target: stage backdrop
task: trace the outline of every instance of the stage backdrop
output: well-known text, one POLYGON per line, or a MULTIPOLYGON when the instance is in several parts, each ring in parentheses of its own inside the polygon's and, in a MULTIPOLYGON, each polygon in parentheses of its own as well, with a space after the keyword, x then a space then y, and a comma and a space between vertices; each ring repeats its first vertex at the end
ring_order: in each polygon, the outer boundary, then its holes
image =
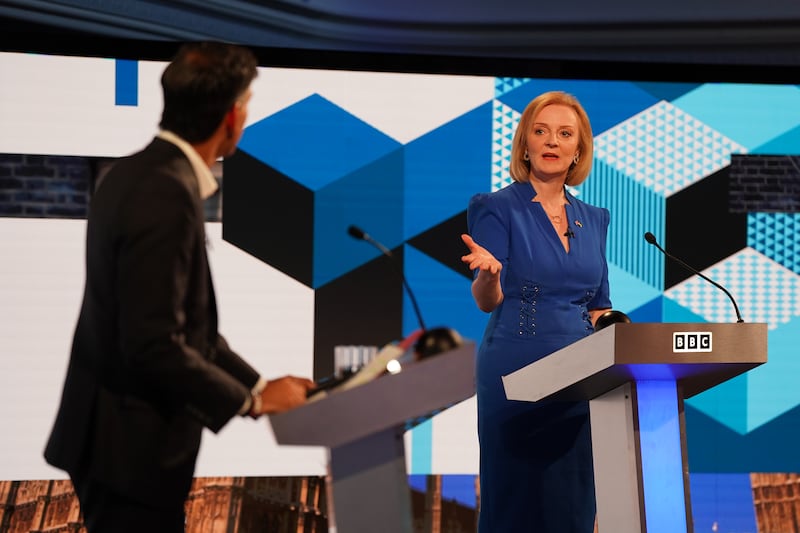
MULTIPOLYGON (((797 449, 800 426, 800 390, 793 382, 800 368, 796 352, 800 339, 800 89, 795 85, 537 78, 455 75, 262 67, 255 83, 249 122, 237 154, 222 164, 222 222, 208 222, 212 267, 217 287, 222 329, 232 344, 268 376, 290 373, 320 377, 332 371, 333 346, 355 344, 384 345, 420 327, 396 271, 402 268, 428 326, 446 325, 477 341, 488 318, 471 302, 470 275, 460 263, 466 208, 471 195, 507 186, 511 135, 526 104, 543 90, 564 90, 577 96, 590 114, 595 142, 593 174, 573 194, 611 210, 608 255, 613 306, 639 322, 733 322, 733 307, 721 291, 669 262, 643 240, 650 230, 667 249, 727 288, 735 296, 745 321, 769 324, 769 363, 687 401, 686 416, 696 530, 734 531, 755 530, 750 472, 800 472, 797 449), (397 253, 394 265, 368 244, 346 235, 353 223, 397 253)), ((6 170, 0 176, 0 413, 6 452, 0 456, 0 478, 16 480, 62 478, 40 456, 59 396, 83 284, 84 221, 73 214, 60 219, 58 210, 32 217, 18 206, 37 202, 22 178, 6 170)), ((156 131, 161 103, 158 80, 164 64, 158 62, 0 53, 0 171, 23 157, 113 159, 144 146, 156 131)), ((265 422, 237 420, 204 441, 197 476, 270 476, 323 474, 326 468, 324 449, 277 446, 265 422)), ((474 400, 466 401, 407 433, 409 473, 475 474, 478 466, 474 400)))

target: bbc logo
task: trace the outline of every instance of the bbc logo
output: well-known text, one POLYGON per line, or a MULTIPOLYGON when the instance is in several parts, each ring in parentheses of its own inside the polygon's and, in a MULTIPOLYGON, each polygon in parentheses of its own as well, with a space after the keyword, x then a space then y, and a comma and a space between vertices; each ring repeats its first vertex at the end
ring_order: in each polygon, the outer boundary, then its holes
POLYGON ((712 352, 712 332, 673 332, 673 352, 712 352))

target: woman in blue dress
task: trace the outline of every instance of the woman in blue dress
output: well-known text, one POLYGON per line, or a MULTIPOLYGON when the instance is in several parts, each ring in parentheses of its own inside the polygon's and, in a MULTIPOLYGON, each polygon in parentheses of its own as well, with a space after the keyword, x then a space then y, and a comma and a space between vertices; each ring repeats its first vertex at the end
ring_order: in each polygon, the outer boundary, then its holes
POLYGON ((592 166, 593 144, 590 122, 580 103, 570 94, 550 91, 532 100, 523 113, 513 139, 510 170, 514 183, 494 193, 474 195, 468 208, 468 234, 461 236, 470 252, 462 258, 475 273, 471 291, 479 309, 491 313, 477 356, 477 386, 481 500, 479 533, 592 533, 595 519, 595 503, 588 402, 524 402, 507 400, 500 378, 592 333, 596 319, 611 307, 605 253, 609 211, 586 204, 569 193, 564 185, 578 185, 586 179, 592 166))

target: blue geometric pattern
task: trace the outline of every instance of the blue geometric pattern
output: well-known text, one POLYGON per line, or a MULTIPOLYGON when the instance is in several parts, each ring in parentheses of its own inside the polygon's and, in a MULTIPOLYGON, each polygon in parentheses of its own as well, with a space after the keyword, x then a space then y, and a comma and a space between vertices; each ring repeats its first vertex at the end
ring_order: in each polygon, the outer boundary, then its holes
POLYGON ((239 148, 311 190, 316 191, 355 171, 399 149, 401 144, 318 94, 314 94, 246 128, 245 132, 239 144, 239 148))
POLYGON ((640 320, 633 317, 631 313, 656 299, 660 303, 662 287, 656 288, 609 261, 609 277, 610 295, 614 308, 628 314, 633 322, 661 322, 660 306, 656 317, 640 320))
POLYGON ((592 131, 595 136, 615 126, 626 119, 657 103, 659 99, 654 97, 650 91, 646 91, 634 83, 625 81, 576 80, 552 79, 532 79, 516 88, 496 97, 521 113, 533 98, 546 91, 563 91, 574 95, 581 103, 591 120, 592 131))
POLYGON ((666 202, 662 195, 656 192, 600 159, 595 159, 590 177, 579 188, 583 194, 582 199, 588 203, 609 209, 611 215, 607 248, 607 258, 610 263, 615 265, 652 287, 659 290, 664 289, 664 258, 648 244, 643 237, 647 231, 659 236, 664 234, 666 202), (630 209, 630 205, 637 205, 636 209, 630 209))
MULTIPOLYGON (((696 275, 664 292, 665 259, 642 239, 644 231, 652 231, 663 245, 669 237, 720 216, 727 200, 720 185, 727 177, 731 154, 800 155, 800 85, 769 83, 670 83, 621 80, 487 77, 449 78, 440 86, 432 74, 416 89, 415 74, 403 74, 402 90, 384 72, 347 74, 347 99, 323 70, 304 70, 302 83, 271 83, 279 69, 264 68, 269 92, 259 92, 253 100, 269 100, 267 107, 251 106, 251 114, 262 113, 246 130, 239 147, 245 156, 238 166, 252 179, 264 178, 270 198, 254 193, 256 221, 247 227, 257 239, 274 235, 272 267, 298 275, 323 300, 342 278, 347 280, 348 296, 375 285, 364 282, 379 251, 346 235, 348 224, 358 224, 393 250, 403 250, 401 266, 431 326, 450 325, 468 339, 480 340, 488 316, 475 308, 467 276, 451 267, 459 258, 458 237, 470 196, 507 186, 512 134, 527 103, 543 91, 560 90, 576 95, 590 116, 597 151, 591 176, 583 185, 569 190, 591 204, 607 207, 612 212, 607 251, 612 302, 636 322, 733 322, 733 307, 724 293, 696 275), (673 212, 674 206, 702 206, 706 192, 717 211, 673 212), (438 103, 456 96, 468 95, 454 113, 443 113, 438 103), (381 81, 377 86, 359 83, 363 76, 381 81), (366 113, 360 102, 381 102, 366 113), (404 105, 392 105, 412 93, 404 105)), ((687 400, 686 417, 690 467, 694 472, 800 471, 800 409, 800 356, 800 214, 787 212, 747 213, 746 220, 736 211, 729 235, 702 234, 698 243, 734 236, 722 253, 702 249, 704 273, 732 291, 746 321, 768 323, 768 363, 687 400)), ((127 106, 118 125, 129 132, 141 127, 138 112, 148 112, 154 100, 149 88, 159 85, 136 61, 116 60, 114 87, 102 84, 104 102, 127 106)), ((697 529, 711 530, 706 518, 726 517, 719 532, 755 531, 754 519, 748 515, 732 526, 733 513, 753 505, 746 473, 737 483, 737 502, 725 507, 727 479, 691 486, 697 529)), ((450 444, 474 437, 474 419, 463 419, 464 434, 447 435, 445 447, 428 423, 415 429, 412 472, 429 473, 440 454, 456 455, 450 444)), ((359 333, 401 319, 404 334, 418 326, 408 297, 389 296, 379 293, 367 323, 357 323, 359 333)), ((92 120, 70 124, 74 136, 65 136, 63 127, 34 128, 37 143, 46 136, 65 155, 87 156, 85 152, 72 153, 71 137, 87 138, 79 128, 91 128, 92 120)), ((320 306, 320 315, 313 315, 315 341, 321 323, 337 329, 355 322, 351 316, 328 312, 332 307, 320 306)), ((24 77, 10 76, 3 86, 25 90, 24 77)), ((332 349, 314 346, 314 358, 332 357, 332 349)), ((65 122, 57 107, 43 114, 59 124, 65 122)), ((226 183, 232 185, 235 165, 225 161, 226 183)), ((13 127, 7 141, 32 135, 13 127)), ((102 147, 97 156, 114 157, 118 148, 102 147)), ((63 87, 36 86, 35 91, 63 92, 63 87)), ((468 457, 459 473, 477 467, 468 457)), ((38 99, 43 108, 62 100, 38 99)), ((400 288, 399 281, 389 281, 381 288, 400 288)), ((226 210, 227 230, 236 213, 226 210)), ((152 120, 146 118, 146 133, 152 133, 152 120)), ((81 95, 97 88, 84 84, 81 95)), ((26 149, 8 152, 42 153, 26 149)))
POLYGON ((530 81, 530 78, 517 78, 499 77, 494 79, 495 89, 495 97, 501 96, 513 90, 530 81))
POLYGON ((749 246, 800 276, 800 214, 796 213, 748 213, 747 240, 749 246))
MULTIPOLYGON (((649 230, 663 245, 671 227, 668 198, 678 192, 691 196, 701 189, 692 186, 713 175, 719 177, 730 164, 730 156, 777 146, 788 153, 800 136, 800 112, 767 124, 753 120, 737 125, 738 107, 709 108, 714 95, 721 101, 744 102, 769 93, 785 103, 795 101, 796 87, 751 88, 745 85, 663 84, 620 81, 494 78, 494 96, 402 145, 381 136, 379 128, 367 134, 366 153, 352 157, 345 151, 328 155, 332 165, 325 177, 302 172, 303 157, 291 154, 283 128, 273 127, 276 140, 259 139, 260 148, 268 144, 275 153, 271 165, 284 156, 292 160, 279 170, 313 191, 319 200, 336 189, 330 182, 316 183, 318 179, 349 182, 325 209, 313 215, 333 221, 315 220, 319 232, 329 236, 329 248, 314 250, 329 262, 314 277, 319 285, 375 256, 378 252, 341 238, 343 219, 336 219, 336 205, 346 205, 345 195, 363 196, 376 186, 388 187, 392 198, 401 187, 402 213, 398 221, 395 212, 372 212, 351 209, 342 214, 357 221, 364 216, 369 232, 393 248, 406 241, 403 269, 420 297, 428 322, 452 325, 467 338, 480 339, 487 316, 477 311, 470 299, 469 280, 406 242, 420 235, 437 234, 447 221, 464 213, 472 193, 498 190, 512 182, 508 172, 513 134, 525 107, 532 98, 547 90, 562 90, 575 95, 588 111, 595 134, 595 158, 590 178, 570 191, 588 203, 608 208, 611 214, 607 252, 613 306, 642 320, 698 322, 734 322, 733 306, 724 293, 696 275, 665 291, 665 258, 642 238, 649 230), (400 153, 402 170, 359 180, 357 170, 394 158, 400 153), (333 257, 334 250, 344 253, 348 260, 333 257), (730 97, 719 96, 730 88, 730 97)), ((797 333, 789 330, 800 322, 800 221, 796 215, 748 213, 747 246, 703 271, 732 292, 747 322, 767 322, 770 331, 769 364, 688 400, 692 410, 745 437, 757 427, 780 421, 779 415, 800 405, 800 395, 769 388, 791 372, 797 333)), ((414 472, 428 469, 431 437, 422 426, 418 431, 414 472)), ((310 103, 346 122, 354 119, 343 110, 334 110, 317 95, 310 103)), ((403 331, 416 328, 416 319, 407 298, 403 298, 403 331)), ((281 112, 262 121, 276 125, 281 112)), ((765 99, 762 108, 774 108, 765 99)), ((442 232, 441 238, 458 239, 442 232)))
POLYGON ((747 374, 748 397, 757 398, 757 401, 748 401, 746 415, 747 431, 752 431, 800 404, 800 388, 796 384, 796 378, 800 372, 800 359, 796 355, 797 344, 796 333, 800 320, 796 315, 792 320, 769 332, 768 346, 769 350, 769 363, 753 370, 747 374))
POLYGON ((705 531, 724 533, 742 532, 749 531, 758 532, 753 499, 753 490, 749 473, 720 474, 716 473, 691 473, 690 478, 690 492, 693 496, 691 504, 695 530, 699 533, 705 531), (695 495, 709 496, 695 498, 695 495))
POLYGON ((662 101, 601 134, 595 139, 596 157, 657 192, 669 196, 680 190, 730 164, 730 153, 746 153, 746 149, 696 119, 670 103, 662 101))
POLYGON ((775 154, 796 155, 800 155, 800 125, 775 138, 751 150, 750 154, 760 154, 771 155, 775 154))
POLYGON ((479 190, 485 190, 491 169, 486 147, 492 143, 494 134, 489 128, 493 115, 491 104, 485 103, 463 114, 408 143, 404 148, 404 164, 402 170, 404 187, 403 208, 404 239, 409 239, 462 211, 472 195, 479 190))
MULTIPOLYGON (((746 248, 703 272, 706 276, 727 288, 736 300, 746 322, 768 323, 769 329, 774 329, 800 315, 800 276, 794 273, 751 248, 746 248)), ((711 322, 736 322, 736 317, 731 302, 723 292, 698 276, 694 276, 666 291, 666 296, 711 322)))
MULTIPOLYGON (((800 322, 800 318, 794 317, 789 323, 768 332, 769 362, 687 400, 686 404, 710 417, 715 421, 743 436, 751 435, 790 411, 795 410, 800 402, 800 387, 796 387, 796 377, 800 371, 800 360, 796 356, 796 332, 800 322)), ((787 447, 790 456, 796 456, 795 446, 775 443, 773 451, 778 455, 785 455, 787 447)))
MULTIPOLYGON (((240 151, 269 166, 314 194, 310 213, 301 215, 313 222, 312 288, 319 288, 375 256, 378 252, 355 241, 346 234, 350 224, 366 227, 380 235, 384 244, 392 248, 403 242, 404 147, 395 140, 318 94, 313 94, 247 127, 239 144, 240 151), (324 132, 324 137, 316 138, 314 132, 324 132)), ((297 198, 287 199, 287 207, 293 201, 298 203, 297 198)), ((298 211, 287 209, 293 216, 298 211)))
POLYGON ((362 227, 369 227, 371 232, 379 232, 386 246, 393 247, 403 240, 402 213, 403 178, 402 171, 402 148, 376 161, 352 172, 348 175, 321 188, 315 192, 313 227, 313 288, 318 288, 335 279, 354 268, 368 253, 376 253, 377 251, 364 246, 347 235, 347 229, 352 223, 362 227), (359 248, 358 252, 347 252, 359 248), (353 191, 360 191, 357 196, 353 191))
POLYGON ((131 60, 115 59, 115 105, 120 106, 138 106, 138 77, 139 61, 131 60))
POLYGON ((509 172, 509 166, 513 135, 521 116, 519 112, 508 106, 499 100, 494 100, 492 118, 492 145, 491 162, 492 166, 491 183, 491 192, 501 189, 512 182, 509 172))
POLYGON ((800 87, 795 85, 761 84, 732 84, 710 83, 702 85, 690 92, 673 100, 673 104, 723 135, 746 147, 746 150, 739 153, 747 153, 796 127, 800 121, 800 87))

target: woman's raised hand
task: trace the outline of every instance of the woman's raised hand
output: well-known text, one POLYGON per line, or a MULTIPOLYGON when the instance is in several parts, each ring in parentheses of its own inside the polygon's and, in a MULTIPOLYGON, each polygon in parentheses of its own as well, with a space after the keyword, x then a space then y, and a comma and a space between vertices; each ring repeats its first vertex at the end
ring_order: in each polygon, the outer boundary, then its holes
POLYGON ((469 249, 469 253, 461 257, 462 262, 468 265, 471 270, 479 269, 495 275, 499 273, 502 269, 502 264, 487 250, 478 244, 467 234, 462 234, 461 239, 469 249))

